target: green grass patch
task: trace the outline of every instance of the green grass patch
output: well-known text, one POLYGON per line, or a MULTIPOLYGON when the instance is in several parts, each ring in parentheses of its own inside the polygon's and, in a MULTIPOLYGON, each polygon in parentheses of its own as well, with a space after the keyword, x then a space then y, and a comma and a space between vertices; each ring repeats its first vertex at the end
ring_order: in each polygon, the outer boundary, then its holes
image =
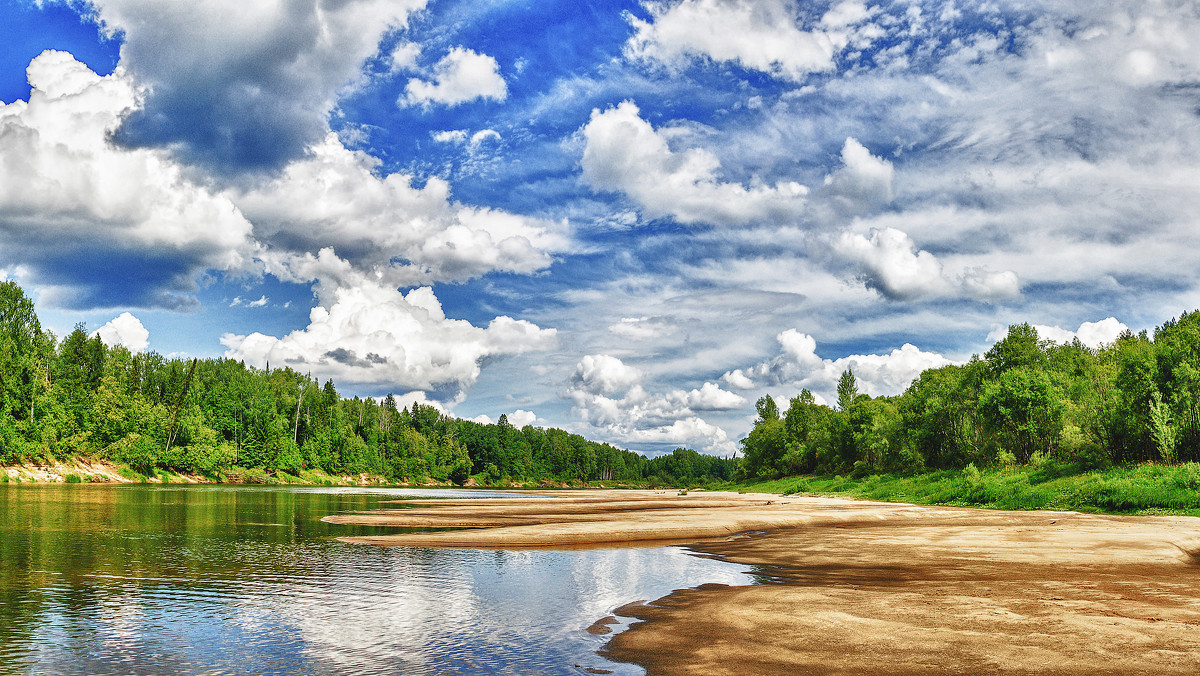
POLYGON ((127 466, 121 466, 117 468, 117 473, 124 478, 133 481, 145 482, 146 478, 145 476, 133 469, 127 466))
POLYGON ((82 479, 79 475, 71 473, 64 476, 65 483, 82 483, 82 479))
POLYGON ((931 505, 962 506, 1012 510, 1065 510, 1120 514, 1149 514, 1200 515, 1200 462, 1169 466, 1150 464, 1101 470, 1083 470, 1074 465, 1044 462, 1037 465, 980 469, 970 465, 963 469, 905 475, 887 474, 854 478, 847 476, 805 476, 725 485, 724 490, 772 493, 785 495, 806 494, 931 505))

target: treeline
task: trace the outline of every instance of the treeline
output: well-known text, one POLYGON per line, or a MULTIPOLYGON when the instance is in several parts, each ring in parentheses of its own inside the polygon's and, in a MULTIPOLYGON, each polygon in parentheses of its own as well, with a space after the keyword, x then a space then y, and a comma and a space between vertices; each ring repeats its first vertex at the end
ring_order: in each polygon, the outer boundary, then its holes
POLYGON ((61 341, 41 327, 32 302, 14 282, 0 282, 0 464, 87 456, 127 464, 145 475, 159 468, 217 476, 232 468, 256 468, 295 475, 314 468, 335 475, 369 474, 401 482, 464 482, 472 475, 487 483, 630 481, 682 485, 733 478, 735 461, 699 454, 686 448, 656 459, 556 429, 511 426, 504 415, 491 426, 452 418, 425 404, 399 407, 391 394, 381 400, 341 397, 331 379, 323 384, 289 368, 257 369, 229 359, 171 360, 152 352, 135 354, 123 347, 109 347, 79 325, 61 341))
POLYGON ((852 371, 844 372, 839 383, 837 409, 817 404, 807 389, 792 399, 784 412, 767 396, 757 402, 758 417, 751 433, 742 443, 744 458, 737 475, 742 479, 771 478, 803 474, 886 473, 1020 464, 1050 459, 1087 468, 1154 462, 1200 461, 1200 312, 1191 312, 1164 324, 1151 335, 1126 332, 1111 344, 1094 351, 1077 340, 1065 346, 1041 339, 1030 324, 1016 325, 981 358, 975 355, 968 363, 926 370, 899 396, 872 397, 859 393, 852 371))

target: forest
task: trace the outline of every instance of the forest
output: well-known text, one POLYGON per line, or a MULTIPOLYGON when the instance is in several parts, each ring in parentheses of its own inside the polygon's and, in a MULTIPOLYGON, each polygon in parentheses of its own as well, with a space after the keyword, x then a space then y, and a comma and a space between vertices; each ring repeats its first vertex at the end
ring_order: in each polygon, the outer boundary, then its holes
POLYGON ((33 302, 14 281, 0 282, 0 465, 84 457, 112 461, 148 476, 158 469, 195 473, 219 480, 238 468, 258 468, 272 475, 296 476, 308 469, 339 476, 364 474, 392 482, 462 484, 472 477, 487 485, 613 481, 657 485, 692 485, 732 479, 736 461, 681 449, 654 459, 558 429, 511 426, 504 415, 493 425, 447 417, 434 407, 418 403, 399 408, 393 395, 377 399, 340 396, 332 379, 322 383, 287 367, 259 369, 228 359, 167 359, 153 352, 133 353, 121 346, 110 347, 79 325, 61 340, 41 327, 33 302))
POLYGON ((1111 344, 1093 350, 1076 339, 1069 345, 1043 340, 1030 324, 1015 325, 981 357, 976 356, 964 364, 925 370, 901 395, 873 397, 860 393, 852 370, 841 373, 835 408, 818 404, 807 389, 791 399, 783 412, 772 397, 759 398, 754 429, 741 443, 744 455, 736 474, 741 481, 813 474, 862 476, 1057 462, 1087 470, 1150 463, 1169 465, 1200 460, 1200 312, 1193 311, 1161 325, 1152 334, 1125 332, 1111 344))

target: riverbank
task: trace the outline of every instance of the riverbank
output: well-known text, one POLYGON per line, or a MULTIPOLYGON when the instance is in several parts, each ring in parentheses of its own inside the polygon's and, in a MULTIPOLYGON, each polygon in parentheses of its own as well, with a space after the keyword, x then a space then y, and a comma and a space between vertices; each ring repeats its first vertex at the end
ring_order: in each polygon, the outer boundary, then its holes
MULTIPOLYGON (((212 476, 155 468, 146 475, 128 466, 101 459, 76 457, 66 460, 57 460, 39 463, 0 465, 0 483, 52 484, 57 483, 102 483, 249 484, 351 485, 363 486, 390 485, 383 478, 365 474, 355 475, 331 475, 321 471, 303 471, 299 476, 278 472, 268 472, 260 468, 230 468, 212 476)), ((435 487, 440 485, 431 482, 418 485, 435 487)))
MULTIPOLYGON (((233 467, 217 471, 212 475, 175 471, 157 467, 144 474, 125 464, 114 463, 108 460, 79 456, 72 459, 0 465, 0 483, 52 484, 57 483, 111 483, 242 484, 283 485, 365 486, 408 488, 472 488, 532 490, 549 489, 592 488, 586 483, 545 480, 523 483, 506 481, 490 484, 471 477, 462 486, 449 482, 430 480, 394 483, 381 476, 367 473, 337 475, 318 470, 303 470, 297 475, 277 470, 233 467)), ((623 488, 629 486, 622 482, 601 482, 600 488, 623 488)))
POLYGON ((1137 515, 1183 515, 1200 516, 1200 463, 1191 462, 1169 465, 1148 463, 1137 465, 1090 469, 1073 464, 1047 460, 1029 465, 995 466, 977 469, 973 464, 958 470, 940 470, 909 474, 818 476, 799 476, 767 481, 755 481, 721 486, 721 490, 773 493, 785 495, 806 494, 931 505, 961 506, 1016 510, 1067 510, 1137 515))
POLYGON ((650 674, 917 673, 1194 673, 1200 650, 1200 519, 1189 517, 1128 517, 1062 512, 1015 512, 758 494, 621 491, 569 495, 553 491, 538 499, 474 502, 439 501, 437 506, 330 517, 329 522, 401 525, 479 526, 478 530, 347 539, 353 542, 434 546, 592 546, 630 540, 703 538, 696 551, 764 568, 778 584, 737 587, 708 586, 676 592, 651 604, 623 606, 620 614, 646 620, 613 637, 605 656, 645 666, 650 674))

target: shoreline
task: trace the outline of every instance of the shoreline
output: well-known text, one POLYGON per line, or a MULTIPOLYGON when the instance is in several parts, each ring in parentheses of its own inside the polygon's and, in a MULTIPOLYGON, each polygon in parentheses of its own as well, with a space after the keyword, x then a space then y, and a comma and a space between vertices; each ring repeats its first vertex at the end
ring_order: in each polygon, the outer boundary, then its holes
POLYGON ((745 586, 699 585, 645 604, 626 606, 619 615, 634 622, 599 651, 607 659, 641 665, 649 674, 965 674, 1193 674, 1200 663, 1200 559, 1196 546, 1200 520, 1190 517, 1119 517, 1069 513, 984 513, 980 519, 919 524, 867 522, 781 530, 738 541, 692 544, 692 551, 732 562, 768 567, 773 583, 745 586))
POLYGON ((1127 517, 1064 512, 1012 512, 791 496, 706 493, 678 496, 642 491, 616 491, 577 496, 541 491, 547 497, 485 505, 446 501, 405 510, 326 517, 333 523, 472 525, 474 530, 341 539, 366 544, 493 548, 610 546, 652 534, 659 540, 691 539, 693 552, 743 564, 768 567, 776 583, 743 586, 699 585, 644 604, 625 605, 614 614, 640 621, 614 636, 600 652, 607 659, 643 666, 648 674, 945 673, 1192 674, 1200 660, 1200 517, 1127 517), (746 531, 769 531, 747 537, 746 531))

